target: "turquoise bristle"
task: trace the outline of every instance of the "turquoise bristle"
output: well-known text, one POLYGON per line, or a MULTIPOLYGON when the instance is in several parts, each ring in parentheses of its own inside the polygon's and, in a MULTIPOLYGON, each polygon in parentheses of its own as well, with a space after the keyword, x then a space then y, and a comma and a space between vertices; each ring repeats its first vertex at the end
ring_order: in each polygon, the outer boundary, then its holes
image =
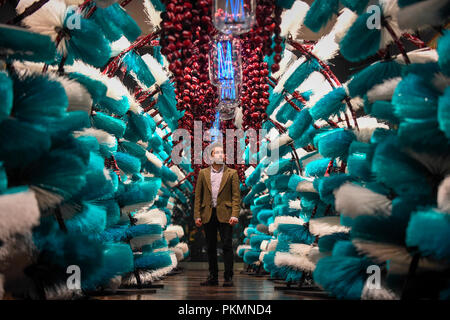
POLYGON ((278 229, 277 229, 279 233, 278 237, 278 241, 280 242, 286 241, 296 243, 311 244, 315 241, 315 237, 312 235, 310 233, 306 226, 302 225, 294 224, 279 224, 278 229))
MULTIPOLYGON (((374 18, 372 17, 373 13, 366 12, 359 16, 339 43, 340 47, 340 51, 344 58, 352 62, 356 62, 361 61, 377 53, 380 48, 381 36, 381 30, 376 28, 370 29, 367 28, 367 22, 374 18)), ((383 12, 380 6, 379 8, 379 12, 383 12)))
POLYGON ((255 263, 255 262, 259 261, 260 251, 253 250, 249 250, 245 252, 244 255, 243 259, 246 264, 250 264, 250 265, 255 263))
POLYGON ((308 28, 317 33, 321 28, 325 26, 332 17, 333 15, 338 13, 339 7, 339 0, 315 0, 312 4, 305 18, 304 23, 308 28))
POLYGON ((327 291, 339 299, 348 299, 353 300, 360 299, 367 276, 367 268, 374 263, 365 258, 340 256, 332 256, 330 257, 325 257, 319 260, 313 273, 313 277, 314 281, 327 291), (333 273, 329 271, 333 269, 333 273))
POLYGON ((53 62, 56 55, 56 46, 49 36, 38 34, 22 28, 2 24, 0 27, 0 51, 5 52, 6 57, 11 60, 25 60, 39 62, 53 62))
MULTIPOLYGON (((299 138, 294 141, 294 144, 295 148, 302 148, 308 145, 313 143, 313 140, 316 135, 322 131, 318 130, 311 124, 312 125, 309 125, 305 132, 299 138)), ((287 145, 284 147, 289 148, 287 145)))
POLYGON ((152 86, 156 81, 149 68, 140 55, 135 52, 131 49, 123 58, 123 63, 127 68, 127 72, 130 73, 132 72, 140 82, 148 88, 152 86))
POLYGON ((4 192, 5 192, 8 186, 8 180, 6 172, 4 166, 3 168, 3 164, 0 160, 0 194, 4 192))
POLYGON ((164 165, 161 168, 161 179, 164 181, 175 182, 177 179, 177 175, 168 167, 164 165))
POLYGON ((290 248, 290 243, 286 242, 283 242, 279 241, 277 242, 276 251, 281 252, 289 252, 290 248))
POLYGON ((390 60, 388 61, 382 61, 374 63, 352 76, 352 77, 348 83, 348 89, 350 97, 362 96, 375 86, 384 82, 385 80, 401 76, 402 65, 395 61, 390 60))
POLYGON ((383 101, 379 100, 372 103, 372 104, 365 100, 364 108, 366 113, 371 115, 372 116, 377 118, 377 119, 389 121, 392 124, 399 124, 399 120, 398 118, 394 113, 394 107, 390 101, 383 101))
POLYGON ((141 237, 139 236, 156 235, 161 235, 163 231, 161 225, 157 224, 143 224, 139 225, 133 226, 126 230, 126 237, 131 239, 132 238, 141 237))
POLYGON ((96 106, 99 110, 104 111, 108 113, 113 114, 120 116, 123 116, 129 109, 130 108, 129 101, 126 97, 121 97, 121 99, 120 100, 116 100, 112 98, 105 96, 98 102, 96 106))
POLYGON ((348 173, 352 176, 357 177, 363 180, 369 180, 372 178, 371 165, 371 161, 374 150, 374 146, 370 144, 354 141, 350 146, 348 159, 347 163, 348 173))
POLYGON ((106 176, 104 170, 104 158, 95 152, 91 152, 90 155, 87 173, 86 174, 86 184, 80 192, 80 196, 81 196, 86 200, 93 200, 99 198, 109 197, 113 197, 114 193, 117 189, 118 185, 118 177, 113 171, 109 171, 109 176, 106 176))
POLYGON ((443 132, 439 128, 439 124, 436 118, 427 119, 409 119, 400 123, 398 131, 399 140, 403 145, 408 146, 417 151, 426 151, 447 153, 449 149, 448 141, 443 132))
POLYGON ((286 123, 288 120, 293 119, 296 113, 296 111, 289 103, 285 103, 279 110, 276 115, 276 120, 281 123, 286 123))
POLYGON ((105 8, 99 8, 98 6, 93 15, 90 18, 100 27, 102 31, 109 41, 114 41, 119 40, 123 35, 131 42, 137 39, 141 33, 141 31, 134 19, 129 16, 126 12, 117 2, 105 8))
POLYGON ((262 241, 272 239, 272 237, 268 235, 264 235, 254 234, 250 239, 250 244, 252 248, 252 249, 259 250, 261 245, 262 241))
POLYGON ((120 208, 116 200, 107 200, 101 202, 100 201, 101 205, 105 207, 107 215, 106 222, 106 228, 110 228, 114 226, 119 223, 121 214, 120 212, 120 208))
POLYGON ((318 148, 320 154, 325 157, 346 159, 348 151, 350 145, 356 138, 353 132, 340 128, 336 129, 333 129, 320 134, 314 137, 314 143, 318 148))
POLYGON ((268 219, 271 217, 273 217, 273 212, 272 210, 264 209, 265 210, 261 210, 257 216, 259 222, 260 221, 262 224, 267 225, 268 225, 268 219))
POLYGON ((126 124, 121 120, 110 116, 104 113, 100 112, 96 112, 96 114, 92 116, 93 126, 94 126, 99 129, 101 129, 117 137, 118 138, 122 138, 124 134, 126 128, 126 124))
POLYGON ((270 203, 272 199, 269 195, 266 194, 266 195, 261 196, 255 199, 254 202, 255 205, 262 205, 270 203))
MULTIPOLYGON (((324 158, 312 161, 305 166, 305 175, 308 177, 319 177, 324 176, 325 173, 331 160, 331 158, 324 158)), ((334 160, 333 162, 333 166, 337 165, 336 164, 334 160)))
POLYGON ((334 190, 338 189, 342 185, 347 182, 352 180, 353 178, 346 174, 336 174, 329 176, 315 179, 313 184, 316 190, 319 192, 321 200, 328 204, 334 205, 335 198, 334 197, 334 190))
POLYGON ((301 280, 303 277, 303 272, 298 270, 292 269, 288 272, 288 273, 285 280, 289 283, 293 283, 301 281, 301 280))
POLYGON ((444 132, 445 136, 449 139, 450 139, 450 87, 447 87, 443 95, 439 97, 438 106, 437 118, 439 123, 439 129, 444 132))
POLYGON ((157 192, 161 185, 161 180, 158 178, 152 178, 151 180, 139 183, 135 183, 127 185, 126 189, 123 193, 119 195, 118 200, 121 207, 128 205, 132 205, 140 203, 146 203, 152 201, 156 196, 157 192))
POLYGON ((369 1, 370 0, 341 0, 342 5, 346 7, 359 14, 363 13, 369 1))
POLYGON ((146 163, 147 161, 145 148, 136 143, 128 141, 120 141, 119 148, 121 151, 125 152, 134 157, 138 158, 141 162, 142 163, 146 163))
POLYGON ((141 168, 141 163, 139 159, 126 153, 120 152, 116 152, 114 155, 117 162, 118 167, 123 171, 126 173, 131 174, 140 172, 141 168))
POLYGON ((173 247, 177 245, 179 242, 180 244, 180 241, 178 237, 179 236, 175 236, 174 238, 169 241, 168 245, 169 247, 173 247))
POLYGON ((325 120, 332 116, 337 115, 345 110, 346 106, 342 101, 344 100, 347 95, 343 87, 338 87, 333 90, 327 94, 314 105, 309 111, 313 120, 318 120, 320 119, 325 120))
POLYGON ((400 218, 392 216, 388 217, 378 216, 358 216, 353 222, 351 232, 351 239, 354 240, 356 239, 366 241, 404 245, 406 225, 402 221, 401 216, 400 218))
POLYGON ((289 136, 294 140, 295 140, 301 137, 301 136, 313 122, 311 117, 310 110, 305 108, 306 109, 304 109, 297 113, 291 126, 289 127, 288 132, 289 136))
POLYGON ((296 166, 295 163, 292 159, 280 159, 279 161, 275 161, 267 167, 266 171, 268 175, 272 175, 281 174, 288 172, 292 172, 296 166))
POLYGON ((102 67, 107 63, 111 53, 111 49, 108 41, 102 32, 98 32, 98 25, 94 22, 88 19, 83 18, 80 13, 79 13, 74 10, 68 10, 65 17, 64 26, 70 30, 70 39, 66 43, 68 54, 68 59, 80 59, 87 63, 97 67, 102 67), (79 28, 74 28, 70 25, 74 18, 81 23, 79 28))
POLYGON ((294 3, 296 1, 294 0, 277 0, 276 3, 277 6, 287 9, 290 9, 294 3))
POLYGON ((10 118, 2 121, 0 124, 0 161, 4 162, 5 167, 22 167, 27 164, 36 160, 45 152, 49 150, 51 143, 48 133, 42 128, 10 118))
POLYGON ((105 208, 100 206, 94 205, 90 203, 84 203, 83 208, 81 212, 76 214, 69 219, 65 220, 65 224, 67 228, 68 232, 76 234, 82 233, 87 234, 99 233, 103 231, 106 227, 106 212, 105 208))
POLYGON ((302 82, 306 80, 311 73, 315 71, 320 71, 322 67, 319 64, 316 59, 309 59, 302 63, 289 77, 286 81, 283 88, 289 92, 293 92, 302 82))
POLYGON ((40 118, 60 118, 64 115, 68 105, 68 101, 67 96, 63 87, 58 81, 52 80, 48 77, 44 75, 31 75, 14 79, 14 103, 13 110, 14 116, 21 120, 24 120, 32 122, 39 122, 40 118))
POLYGON ((67 74, 67 77, 76 81, 82 85, 89 93, 92 98, 94 104, 98 103, 102 99, 106 96, 107 90, 107 88, 105 84, 104 84, 100 81, 94 80, 85 75, 76 72, 72 72, 67 74))
POLYGON ((270 102, 266 109, 266 113, 269 115, 271 115, 280 104, 283 100, 283 94, 281 93, 274 93, 273 96, 271 96, 269 100, 270 102))
POLYGON ((417 247, 423 256, 429 256, 435 259, 448 262, 450 261, 450 218, 448 213, 438 211, 434 209, 424 209, 412 214, 406 233, 406 244, 410 247, 417 247))
POLYGON ((355 257, 359 256, 359 255, 356 248, 349 239, 344 241, 337 241, 334 246, 332 252, 332 256, 339 257, 355 257))
POLYGON ((320 253, 321 252, 327 252, 331 253, 332 252, 335 245, 337 243, 340 241, 346 241, 350 240, 350 237, 348 233, 338 232, 339 233, 335 233, 321 237, 320 236, 318 243, 320 253))
POLYGON ((89 277, 90 283, 83 282, 83 287, 88 288, 92 288, 96 285, 108 285, 109 280, 119 275, 123 275, 134 270, 134 263, 133 254, 129 245, 121 243, 105 243, 101 263, 95 273, 89 277))
POLYGON ((444 35, 439 39, 437 47, 437 51, 439 58, 438 62, 440 67, 442 71, 445 75, 450 76, 450 59, 448 53, 450 50, 450 33, 448 30, 444 30, 444 35))
POLYGON ((13 83, 11 79, 6 72, 0 72, 0 121, 1 121, 9 116, 11 112, 13 104, 13 83))
POLYGON ((163 268, 168 267, 172 265, 172 260, 170 255, 170 251, 157 251, 159 252, 144 253, 140 255, 135 258, 135 267, 139 269, 153 270, 157 270, 163 268))
POLYGON ((55 120, 50 118, 42 119, 39 124, 45 126, 52 137, 53 141, 63 139, 69 134, 74 131, 81 130, 91 127, 89 116, 86 112, 82 111, 72 111, 67 113, 61 118, 55 120))
POLYGON ((392 99, 392 103, 394 106, 394 113, 400 120, 404 120, 408 118, 419 119, 426 119, 435 116, 435 112, 437 111, 438 93, 435 89, 429 86, 422 77, 415 74, 409 74, 397 85, 392 99))
POLYGON ((375 150, 372 162, 372 170, 376 177, 376 181, 383 183, 392 188, 397 194, 404 195, 431 195, 431 188, 425 175, 426 169, 412 159, 408 157, 405 153, 401 152, 401 146, 395 137, 390 137, 378 144, 375 150))

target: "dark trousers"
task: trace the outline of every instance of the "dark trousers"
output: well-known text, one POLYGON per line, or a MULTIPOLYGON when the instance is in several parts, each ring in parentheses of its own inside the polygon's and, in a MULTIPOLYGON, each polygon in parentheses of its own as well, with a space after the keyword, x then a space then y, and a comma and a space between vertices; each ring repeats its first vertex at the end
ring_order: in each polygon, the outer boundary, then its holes
POLYGON ((232 226, 227 223, 223 223, 219 222, 217 218, 216 210, 217 209, 213 208, 211 218, 209 222, 204 225, 204 228, 206 236, 208 255, 209 272, 211 277, 218 278, 217 246, 217 230, 219 230, 220 237, 222 241, 223 245, 223 255, 225 268, 224 277, 227 278, 231 278, 233 275, 233 264, 234 256, 233 258, 232 237, 232 226))

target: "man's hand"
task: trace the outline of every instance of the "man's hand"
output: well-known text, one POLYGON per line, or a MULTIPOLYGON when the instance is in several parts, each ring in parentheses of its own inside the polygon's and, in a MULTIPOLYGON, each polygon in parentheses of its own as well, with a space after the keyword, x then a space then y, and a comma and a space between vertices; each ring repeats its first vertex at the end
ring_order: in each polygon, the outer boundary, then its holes
POLYGON ((201 218, 197 218, 195 221, 195 223, 197 227, 201 227, 202 226, 202 222, 201 218))
POLYGON ((235 217, 231 217, 229 221, 229 224, 232 226, 236 225, 238 222, 238 218, 235 217))

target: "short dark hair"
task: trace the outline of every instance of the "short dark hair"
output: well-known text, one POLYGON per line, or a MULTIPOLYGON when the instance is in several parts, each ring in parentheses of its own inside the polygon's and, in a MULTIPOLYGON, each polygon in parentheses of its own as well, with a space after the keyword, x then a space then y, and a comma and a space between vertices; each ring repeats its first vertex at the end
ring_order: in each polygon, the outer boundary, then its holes
POLYGON ((218 142, 213 142, 215 143, 211 144, 210 155, 212 155, 214 151, 215 148, 221 148, 222 150, 224 149, 222 144, 218 142))

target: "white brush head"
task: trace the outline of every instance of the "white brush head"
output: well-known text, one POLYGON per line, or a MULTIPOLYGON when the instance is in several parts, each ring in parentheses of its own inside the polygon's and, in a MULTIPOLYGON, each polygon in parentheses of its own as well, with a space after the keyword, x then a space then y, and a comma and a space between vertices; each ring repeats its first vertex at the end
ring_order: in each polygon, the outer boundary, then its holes
POLYGON ((335 206, 337 211, 348 217, 354 218, 361 215, 373 215, 390 216, 392 209, 392 203, 386 196, 374 192, 366 188, 350 183, 346 183, 334 191, 335 199, 335 206))
POLYGON ((162 20, 160 16, 160 12, 156 10, 150 0, 144 0, 143 3, 144 7, 144 11, 146 15, 147 19, 145 22, 154 29, 157 26, 159 26, 162 20))
POLYGON ((418 30, 428 28, 426 27, 441 25, 445 23, 447 18, 440 13, 444 7, 449 4, 447 0, 427 0, 425 1, 421 1, 416 3, 399 9, 397 13, 398 24, 400 28, 407 29, 418 30))
POLYGON ((339 232, 349 232, 350 228, 340 225, 340 216, 327 216, 329 217, 324 217, 312 219, 308 222, 310 223, 309 227, 311 234, 322 237, 323 236, 328 235, 339 232))
POLYGON ((166 231, 175 232, 177 234, 178 238, 182 238, 184 235, 184 230, 182 226, 178 225, 169 225, 168 227, 167 225, 166 231))
POLYGON ((382 83, 375 86, 367 92, 367 97, 369 102, 372 103, 379 100, 385 101, 389 101, 391 100, 396 87, 401 80, 403 78, 399 77, 395 77, 397 78, 393 78, 386 80, 382 83))
POLYGON ((443 179, 438 188, 437 201, 438 209, 444 212, 449 213, 450 213, 450 175, 443 179))
POLYGON ((280 25, 281 31, 280 35, 285 38, 289 32, 294 38, 298 32, 301 28, 306 14, 309 9, 309 5, 302 1, 295 1, 290 9, 284 11, 281 16, 281 23, 280 25))

